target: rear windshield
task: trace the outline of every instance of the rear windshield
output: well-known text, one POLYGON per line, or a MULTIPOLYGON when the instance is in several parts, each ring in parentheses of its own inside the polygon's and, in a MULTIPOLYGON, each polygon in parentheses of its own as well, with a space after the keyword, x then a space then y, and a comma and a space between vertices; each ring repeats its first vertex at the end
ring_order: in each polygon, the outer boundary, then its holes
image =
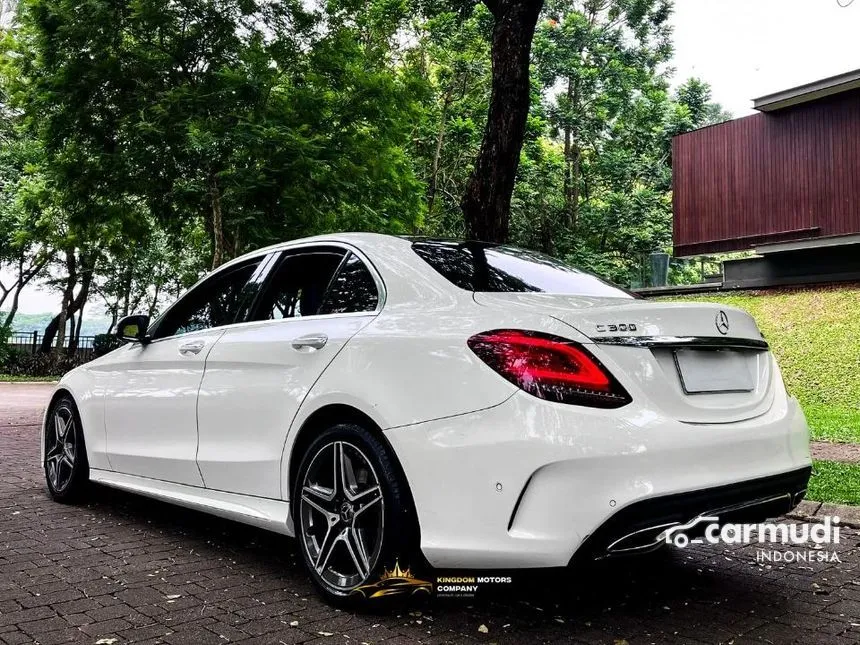
POLYGON ((572 268, 549 256, 533 251, 511 247, 472 242, 415 241, 412 249, 435 270, 457 286, 465 290, 481 292, 543 292, 548 293, 623 298, 635 298, 632 294, 589 273, 572 268))

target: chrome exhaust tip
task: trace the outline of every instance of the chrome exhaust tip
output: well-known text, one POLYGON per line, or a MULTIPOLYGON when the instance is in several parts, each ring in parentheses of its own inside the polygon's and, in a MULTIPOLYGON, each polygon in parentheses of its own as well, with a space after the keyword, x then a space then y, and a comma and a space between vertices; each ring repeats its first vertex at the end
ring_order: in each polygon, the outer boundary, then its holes
POLYGON ((679 522, 669 522, 640 529, 627 534, 608 545, 606 549, 606 556, 645 553, 658 549, 665 544, 665 537, 667 530, 680 524, 679 522))
POLYGON ((684 523, 676 521, 657 524, 630 532, 615 540, 607 546, 602 557, 629 555, 654 551, 665 545, 667 532, 676 527, 686 528, 699 524, 700 518, 717 517, 720 524, 732 522, 732 518, 741 519, 751 512, 757 517, 772 517, 790 510, 801 500, 805 493, 805 489, 793 494, 788 492, 770 497, 752 500, 716 509, 696 515, 688 522, 684 523))

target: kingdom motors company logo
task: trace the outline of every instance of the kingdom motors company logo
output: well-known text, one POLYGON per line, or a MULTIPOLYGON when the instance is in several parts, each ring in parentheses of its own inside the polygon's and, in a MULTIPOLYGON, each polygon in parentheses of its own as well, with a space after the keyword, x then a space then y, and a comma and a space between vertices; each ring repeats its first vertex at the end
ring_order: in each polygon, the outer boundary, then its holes
POLYGON ((755 559, 760 562, 841 562, 836 551, 824 549, 825 545, 835 545, 840 543, 839 516, 827 516, 819 523, 774 523, 766 522, 754 524, 720 523, 718 516, 700 516, 688 523, 675 526, 666 530, 662 536, 666 543, 683 549, 691 544, 766 545, 788 545, 795 548, 786 550, 758 549, 755 559))

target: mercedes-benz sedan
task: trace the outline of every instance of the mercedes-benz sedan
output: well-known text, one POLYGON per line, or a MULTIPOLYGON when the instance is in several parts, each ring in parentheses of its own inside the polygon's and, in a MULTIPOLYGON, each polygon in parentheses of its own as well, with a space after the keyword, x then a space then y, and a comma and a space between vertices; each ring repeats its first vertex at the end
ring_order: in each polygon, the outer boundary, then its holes
POLYGON ((544 255, 501 245, 344 233, 301 240, 251 252, 206 276, 152 323, 144 316, 131 316, 118 324, 124 346, 65 375, 55 391, 44 421, 43 462, 51 495, 60 502, 77 498, 91 480, 295 536, 314 582, 330 601, 377 583, 385 569, 401 571, 424 560, 435 567, 481 569, 566 566, 577 558, 600 558, 655 549, 668 529, 702 515, 759 520, 788 511, 803 497, 810 471, 807 423, 796 401, 786 391, 776 362, 752 317, 740 310, 708 304, 647 301, 544 255))

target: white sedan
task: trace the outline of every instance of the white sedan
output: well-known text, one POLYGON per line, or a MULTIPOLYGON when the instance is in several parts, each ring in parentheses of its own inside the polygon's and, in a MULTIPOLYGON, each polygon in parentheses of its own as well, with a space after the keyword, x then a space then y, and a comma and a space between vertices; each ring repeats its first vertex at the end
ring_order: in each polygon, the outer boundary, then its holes
POLYGON ((306 239, 259 250, 226 264, 197 283, 152 324, 145 316, 129 316, 118 325, 124 346, 67 374, 57 386, 44 420, 42 453, 49 491, 58 502, 77 499, 89 480, 296 536, 313 581, 330 601, 344 598, 388 572, 427 562, 434 567, 480 569, 566 566, 577 558, 601 558, 656 549, 668 529, 706 515, 759 521, 788 511, 803 497, 810 473, 808 429, 801 409, 785 388, 777 365, 753 319, 741 310, 709 304, 649 302, 549 257, 526 250, 488 244, 345 233, 306 239))

